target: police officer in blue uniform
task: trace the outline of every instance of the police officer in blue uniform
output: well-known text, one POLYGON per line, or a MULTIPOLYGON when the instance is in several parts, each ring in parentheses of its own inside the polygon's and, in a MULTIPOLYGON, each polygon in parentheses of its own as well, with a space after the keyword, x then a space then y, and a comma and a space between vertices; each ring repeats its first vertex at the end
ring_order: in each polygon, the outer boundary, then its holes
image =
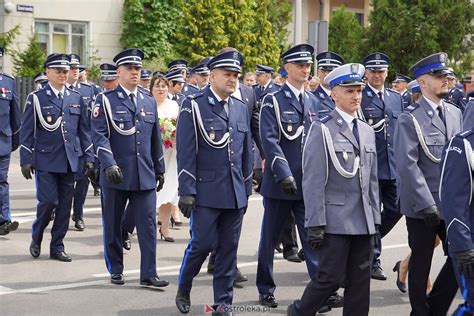
POLYGON ((256 278, 260 304, 273 308, 279 306, 274 295, 276 287, 273 277, 273 267, 274 251, 285 223, 291 212, 294 214, 304 252, 309 275, 312 278, 316 276, 317 268, 317 259, 315 251, 309 247, 306 241, 306 230, 304 226, 305 210, 303 199, 301 182, 302 174, 302 151, 307 131, 312 121, 317 118, 319 107, 319 102, 313 94, 305 91, 303 85, 309 74, 313 60, 313 47, 306 44, 299 44, 282 53, 281 59, 288 74, 287 82, 275 93, 269 94, 263 99, 260 115, 260 133, 266 160, 261 189, 265 209, 262 224, 261 238, 259 248, 257 274, 256 278))
POLYGON ((36 90, 38 90, 44 87, 48 80, 46 74, 43 72, 39 72, 33 77, 33 81, 35 85, 36 90))
POLYGON ((236 50, 226 50, 210 60, 209 64, 211 84, 200 93, 190 96, 183 102, 178 119, 177 132, 177 148, 179 208, 190 221, 191 239, 185 252, 178 280, 178 289, 176 297, 176 306, 181 313, 188 313, 190 308, 190 294, 193 278, 198 274, 205 259, 217 243, 213 286, 214 292, 214 307, 216 315, 233 315, 227 309, 232 303, 237 250, 243 217, 248 201, 248 197, 252 192, 252 174, 253 164, 252 139, 246 105, 239 100, 231 96, 235 91, 239 75, 243 65, 243 56, 236 50))
MULTIPOLYGON (((16 80, 11 76, 0 71, 0 124, 1 128, 0 139, 0 235, 7 235, 9 232, 14 231, 18 228, 19 222, 11 220, 10 200, 9 195, 8 172, 11 152, 16 150, 19 145, 20 117, 19 101, 16 92, 16 80)), ((0 57, 3 57, 4 49, 0 46, 0 57)))
POLYGON ((447 77, 448 69, 445 64, 448 55, 444 53, 437 53, 426 57, 411 66, 410 70, 415 76, 419 84, 422 94, 418 101, 409 106, 403 114, 399 114, 394 139, 394 147, 398 177, 397 181, 400 211, 406 218, 406 224, 408 232, 408 242, 411 249, 411 255, 408 268, 408 285, 410 302, 412 310, 410 315, 446 315, 457 290, 451 259, 447 257, 446 261, 438 275, 428 296, 426 295, 427 281, 430 271, 436 236, 438 236, 446 247, 446 236, 445 223, 439 211, 441 207, 439 199, 440 171, 439 164, 443 148, 447 141, 462 130, 462 118, 460 110, 453 105, 442 100, 448 93, 447 77))
POLYGON ((472 198, 474 187, 473 179, 474 175, 474 157, 473 153, 474 141, 474 124, 470 129, 459 134, 452 139, 447 146, 441 164, 441 183, 440 188, 441 210, 447 224, 447 228, 448 250, 453 261, 454 272, 464 301, 452 315, 466 316, 470 315, 474 315, 474 246, 473 242, 474 214, 474 202, 472 198))
POLYGON ((166 72, 165 78, 170 82, 169 91, 169 98, 177 102, 179 106, 183 102, 186 97, 182 92, 185 81, 182 70, 178 68, 177 68, 173 70, 172 70, 167 73, 166 72))
POLYGON ((21 172, 26 179, 30 179, 35 172, 37 196, 37 215, 32 227, 32 241, 30 245, 30 253, 35 258, 39 257, 44 231, 50 221, 51 213, 55 210, 54 224, 51 231, 50 258, 70 263, 71 257, 65 253, 63 241, 68 228, 68 222, 74 190, 74 179, 75 173, 85 170, 89 176, 94 169, 94 160, 91 141, 87 121, 87 109, 83 99, 77 91, 68 89, 65 85, 69 70, 70 59, 68 55, 62 54, 52 54, 47 57, 44 65, 49 84, 42 89, 35 91, 28 96, 26 103, 20 135, 20 158, 21 172), (84 166, 80 165, 79 152, 84 154, 84 166))
POLYGON ((378 188, 375 134, 371 127, 357 118, 362 94, 364 67, 359 64, 345 64, 330 72, 324 79, 331 88, 336 107, 329 115, 311 125, 303 152, 303 194, 306 207, 305 225, 308 231, 306 240, 312 248, 318 251, 319 257, 318 273, 307 286, 301 298, 288 307, 287 315, 302 316, 313 316, 325 302, 331 293, 340 287, 345 282, 345 294, 343 315, 355 315, 360 316, 369 314, 370 282, 370 262, 373 250, 373 237, 380 222, 380 209, 378 188))
POLYGON ((396 91, 402 96, 403 104, 404 108, 405 108, 412 103, 411 100, 411 95, 410 90, 409 92, 407 88, 408 84, 413 79, 408 76, 398 73, 396 73, 396 77, 395 78, 392 82, 392 88, 396 91))
POLYGON ((207 87, 209 83, 210 70, 209 70, 208 66, 209 60, 210 62, 211 57, 207 57, 203 59, 193 68, 194 71, 197 75, 197 87, 198 87, 200 91, 207 87))
POLYGON ((449 73, 447 77, 448 79, 448 85, 450 90, 448 94, 445 98, 444 100, 453 104, 457 107, 463 112, 465 111, 467 101, 465 92, 463 90, 461 85, 461 88, 458 84, 456 75, 453 69, 449 67, 449 73))
POLYGON ((272 80, 272 76, 274 69, 269 66, 257 64, 255 74, 256 72, 256 79, 257 83, 252 87, 254 88, 257 101, 260 103, 267 94, 275 92, 279 90, 280 86, 276 85, 272 80))
POLYGON ((385 236, 395 225, 401 217, 400 213, 397 209, 397 194, 396 177, 397 177, 393 145, 393 138, 397 117, 403 112, 403 101, 401 95, 397 92, 384 86, 388 73, 388 68, 390 60, 386 54, 377 52, 369 54, 365 57, 363 62, 366 69, 365 74, 367 81, 367 85, 364 89, 361 104, 362 115, 367 123, 373 127, 376 135, 377 154, 378 164, 378 174, 380 194, 380 201, 383 205, 382 220, 380 231, 376 234, 375 239, 374 259, 372 267, 372 278, 379 280, 386 280, 387 278, 380 265, 381 243, 381 238, 385 236))
POLYGON ((195 94, 199 92, 200 90, 198 86, 197 85, 197 76, 198 76, 195 71, 194 68, 188 68, 187 71, 186 82, 183 88, 182 93, 186 96, 195 94))
POLYGON ((107 267, 113 284, 124 284, 123 271, 123 255, 121 229, 121 221, 127 202, 131 205, 128 210, 132 213, 137 230, 141 256, 140 275, 140 285, 156 287, 164 287, 168 285, 167 281, 159 279, 156 273, 156 192, 162 188, 164 179, 163 149, 155 99, 143 89, 138 89, 139 75, 144 55, 141 50, 133 48, 122 51, 114 57, 120 84, 116 89, 99 95, 96 100, 91 121, 92 125, 92 137, 96 153, 100 163, 100 177, 104 234, 104 254, 107 267))
POLYGON ((335 105, 333 101, 330 96, 331 93, 330 88, 327 84, 324 79, 331 71, 340 66, 344 63, 343 57, 338 54, 330 51, 320 52, 317 56, 316 54, 317 66, 317 76, 320 80, 320 83, 317 89, 313 92, 316 97, 320 102, 321 106, 318 115, 321 118, 325 116, 331 112, 335 109, 335 105))
POLYGON ((118 85, 118 81, 117 68, 114 64, 104 63, 99 66, 100 70, 101 79, 103 84, 103 88, 104 92, 110 91, 116 89, 118 85))
POLYGON ((140 81, 139 86, 149 92, 150 91, 149 86, 151 81, 152 75, 152 74, 151 70, 145 69, 141 69, 140 72, 140 81))
POLYGON ((464 129, 468 129, 474 126, 474 99, 472 99, 466 104, 466 108, 464 112, 463 113, 463 123, 464 129))
MULTIPOLYGON (((66 85, 69 89, 77 91, 81 96, 87 109, 87 122, 90 132, 90 118, 92 102, 95 100, 95 96, 93 87, 87 83, 78 82, 79 75, 80 57, 76 54, 69 54, 70 62, 70 66, 67 83, 66 85)), ((83 216, 83 210, 89 185, 89 179, 85 170, 80 169, 75 176, 75 184, 73 200, 73 212, 72 219, 75 224, 75 228, 79 231, 83 231, 85 227, 83 216)), ((79 150, 79 166, 84 166, 84 154, 79 150)), ((76 139, 79 143, 79 138, 76 139)))

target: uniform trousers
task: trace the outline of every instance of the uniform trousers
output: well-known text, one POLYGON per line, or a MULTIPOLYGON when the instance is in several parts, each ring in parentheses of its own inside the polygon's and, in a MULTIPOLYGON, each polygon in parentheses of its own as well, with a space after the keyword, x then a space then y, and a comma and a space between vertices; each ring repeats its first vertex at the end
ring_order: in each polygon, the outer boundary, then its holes
POLYGON ((295 221, 295 217, 292 211, 286 221, 283 227, 281 234, 280 240, 283 246, 283 256, 289 256, 298 253, 298 244, 296 234, 295 221))
POLYGON ((35 174, 36 184, 37 210, 36 218, 32 225, 32 240, 37 244, 41 244, 43 237, 44 231, 51 219, 52 212, 55 211, 55 216, 53 226, 51 231, 52 239, 50 245, 50 252, 53 253, 64 251, 64 247, 63 240, 67 232, 74 188, 74 172, 56 173, 36 170, 35 174))
POLYGON ((446 244, 446 233, 444 220, 435 228, 431 228, 426 225, 423 219, 419 219, 406 217, 406 222, 408 233, 408 239, 411 250, 411 255, 408 268, 409 272, 408 277, 409 297, 412 310, 410 315, 414 316, 435 315, 446 315, 458 288, 455 277, 451 258, 447 257, 446 261, 438 275, 433 285, 432 291, 428 296, 426 295, 427 281, 430 272, 436 234, 441 239, 444 249, 446 244))
POLYGON ((381 224, 379 228, 380 233, 375 235, 373 267, 377 267, 380 266, 380 257, 382 249, 382 238, 390 232, 392 228, 396 225, 402 216, 402 215, 397 206, 397 191, 396 180, 379 180, 379 192, 380 200, 383 205, 381 215, 381 224))
POLYGON ((122 218, 127 202, 129 203, 128 211, 133 218, 136 226, 141 257, 140 270, 140 275, 141 279, 150 278, 156 276, 156 191, 153 189, 149 190, 133 191, 121 190, 113 189, 102 186, 101 190, 102 212, 103 221, 104 255, 108 271, 111 273, 123 273, 124 266, 123 261, 122 234, 122 218))
POLYGON ((191 290, 193 279, 199 272, 210 251, 215 247, 216 251, 213 279, 214 303, 221 305, 232 305, 233 297, 233 285, 236 266, 238 242, 239 242, 243 218, 244 209, 220 209, 197 206, 192 210, 190 220, 190 240, 185 252, 179 275, 178 284, 179 290, 184 294, 189 294, 191 290))
MULTIPOLYGON (((83 219, 83 210, 88 190, 89 184, 89 180, 83 169, 75 174, 75 184, 73 200, 73 220, 83 219)), ((84 161, 83 157, 79 157, 79 166, 84 166, 84 161)))
POLYGON ((307 285, 301 299, 294 302, 293 309, 293 314, 304 316, 314 316, 320 308, 324 305, 331 294, 334 293, 345 281, 343 315, 365 316, 369 314, 370 292, 370 273, 373 250, 373 235, 345 235, 325 234, 323 244, 319 251, 319 264, 317 276, 307 285))
POLYGON ((11 220, 10 202, 9 193, 8 172, 10 163, 10 154, 6 155, 0 157, 0 224, 7 221, 11 220))
POLYGON ((262 222, 260 241, 258 253, 258 263, 256 281, 257 287, 260 294, 273 294, 276 288, 276 285, 273 276, 273 272, 274 250, 280 239, 281 233, 287 219, 293 211, 296 222, 305 257, 305 262, 307 266, 309 277, 314 278, 317 272, 318 266, 318 260, 316 252, 307 244, 307 231, 304 226, 305 220, 305 209, 303 200, 283 200, 264 197, 263 201, 264 207, 264 214, 262 222))
POLYGON ((464 299, 464 303, 460 305, 457 309, 452 315, 455 316, 470 316, 474 315, 474 278, 472 277, 469 278, 459 272, 456 267, 456 260, 454 256, 451 256, 452 260, 456 277, 457 282, 461 293, 464 299))

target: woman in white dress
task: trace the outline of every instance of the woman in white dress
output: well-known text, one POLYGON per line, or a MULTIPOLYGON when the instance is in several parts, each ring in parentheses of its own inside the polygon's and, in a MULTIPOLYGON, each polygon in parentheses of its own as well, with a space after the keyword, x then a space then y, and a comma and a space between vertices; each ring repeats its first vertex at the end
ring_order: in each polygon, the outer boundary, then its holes
MULTIPOLYGON (((169 225, 171 217, 171 213, 178 210, 178 186, 177 171, 176 148, 176 144, 174 140, 171 147, 164 149, 165 177, 164 185, 161 191, 157 195, 157 206, 159 210, 158 221, 161 226, 159 231, 160 233, 160 239, 163 239, 168 242, 174 242, 174 240, 169 233, 169 225)), ((150 90, 157 103, 158 115, 160 119, 168 118, 176 120, 179 112, 179 107, 176 101, 168 99, 168 80, 161 76, 155 76, 150 83, 150 90)))

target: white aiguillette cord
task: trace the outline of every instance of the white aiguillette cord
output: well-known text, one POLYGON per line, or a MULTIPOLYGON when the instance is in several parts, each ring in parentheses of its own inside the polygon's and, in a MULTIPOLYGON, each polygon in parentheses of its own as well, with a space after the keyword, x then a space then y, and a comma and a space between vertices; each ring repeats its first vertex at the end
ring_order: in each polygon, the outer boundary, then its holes
POLYGON ((339 159, 338 159, 335 151, 334 146, 333 140, 329 130, 325 125, 321 123, 321 130, 322 128, 324 146, 329 153, 332 162, 336 170, 339 174, 345 178, 352 178, 356 175, 358 171, 360 166, 359 161, 360 163, 360 157, 356 156, 354 160, 353 165, 352 171, 348 171, 343 168, 340 163, 339 159))

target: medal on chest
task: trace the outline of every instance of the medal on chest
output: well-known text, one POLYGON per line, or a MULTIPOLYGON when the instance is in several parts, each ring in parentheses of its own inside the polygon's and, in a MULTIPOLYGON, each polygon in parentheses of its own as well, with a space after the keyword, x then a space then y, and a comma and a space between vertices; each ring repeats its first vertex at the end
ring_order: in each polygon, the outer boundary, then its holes
POLYGON ((144 111, 143 107, 141 110, 141 113, 139 113, 143 116, 147 115, 146 114, 144 111))
POLYGON ((293 129, 292 124, 288 124, 287 129, 288 132, 292 132, 293 129))
POLYGON ((49 114, 46 118, 47 122, 50 123, 52 122, 52 116, 49 116, 49 114))
POLYGON ((373 125, 373 120, 374 119, 370 118, 369 117, 368 122, 369 125, 373 125))
POLYGON ((348 159, 348 155, 346 151, 343 151, 343 158, 346 163, 348 159))
POLYGON ((119 123, 119 128, 122 129, 124 128, 124 123, 119 123))
POLYGON ((209 138, 212 140, 214 140, 216 135, 215 136, 215 131, 213 130, 212 129, 209 133, 209 138))

